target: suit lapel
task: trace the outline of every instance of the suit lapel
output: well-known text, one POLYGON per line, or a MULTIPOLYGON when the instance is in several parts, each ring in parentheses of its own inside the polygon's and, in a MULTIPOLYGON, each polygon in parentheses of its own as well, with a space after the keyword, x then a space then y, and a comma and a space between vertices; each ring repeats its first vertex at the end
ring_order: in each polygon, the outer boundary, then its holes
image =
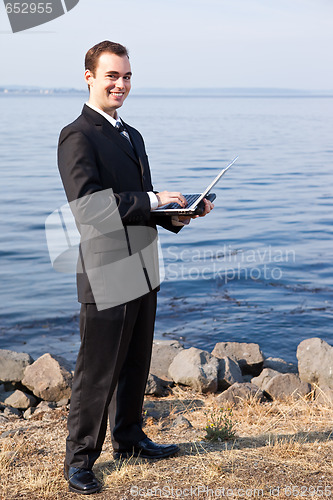
POLYGON ((122 120, 123 123, 130 136, 131 141, 135 151, 137 155, 137 161, 139 161, 141 172, 141 176, 144 182, 146 178, 145 173, 145 165, 146 159, 145 161, 146 156, 145 152, 143 149, 141 142, 138 141, 137 136, 136 134, 132 132, 132 127, 131 127, 122 120))
MULTIPOLYGON (((88 106, 84 105, 82 113, 90 120, 88 121, 93 121, 94 125, 107 137, 113 141, 121 148, 138 164, 138 158, 135 153, 129 141, 120 134, 111 123, 108 122, 104 117, 94 110, 88 106)), ((140 168, 142 169, 140 161, 140 168)))

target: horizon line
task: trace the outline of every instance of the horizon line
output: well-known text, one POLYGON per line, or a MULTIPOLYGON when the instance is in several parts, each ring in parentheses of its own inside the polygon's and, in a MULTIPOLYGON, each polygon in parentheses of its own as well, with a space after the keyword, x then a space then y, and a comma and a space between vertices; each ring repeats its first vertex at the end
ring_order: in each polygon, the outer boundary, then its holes
MULTIPOLYGON (((260 91, 273 91, 296 92, 333 92, 333 89, 307 89, 287 87, 270 87, 265 86, 261 87, 255 86, 247 86, 241 87, 237 86, 233 87, 218 87, 220 86, 212 87, 168 87, 156 86, 154 87, 135 87, 131 90, 137 90, 146 92, 151 91, 171 91, 194 90, 194 91, 201 90, 245 91, 243 90, 260 91)), ((81 92, 88 92, 88 90, 84 88, 72 87, 45 86, 29 85, 4 84, 0 84, 0 89, 10 89, 53 90, 69 90, 81 92)))

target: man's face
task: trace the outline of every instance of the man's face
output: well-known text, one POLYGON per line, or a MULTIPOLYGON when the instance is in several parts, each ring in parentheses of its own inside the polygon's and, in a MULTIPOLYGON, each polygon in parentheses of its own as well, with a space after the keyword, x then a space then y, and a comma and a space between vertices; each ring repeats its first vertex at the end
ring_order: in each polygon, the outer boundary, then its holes
POLYGON ((119 56, 105 51, 99 58, 94 76, 88 69, 85 73, 85 79, 90 87, 90 91, 89 102, 111 116, 115 117, 116 109, 121 107, 129 92, 131 87, 131 67, 127 56, 119 56))

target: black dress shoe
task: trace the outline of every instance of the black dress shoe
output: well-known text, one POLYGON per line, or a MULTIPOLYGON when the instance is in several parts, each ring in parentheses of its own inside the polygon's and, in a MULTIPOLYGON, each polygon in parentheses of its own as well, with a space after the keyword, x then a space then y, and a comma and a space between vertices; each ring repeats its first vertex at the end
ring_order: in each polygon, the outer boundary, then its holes
POLYGON ((68 481, 69 485, 69 490, 76 493, 83 494, 90 494, 98 492, 101 488, 101 485, 96 478, 92 470, 83 468, 69 467, 65 462, 64 467, 64 478, 68 481))
POLYGON ((115 459, 119 459, 132 457, 138 457, 152 459, 156 459, 169 457, 175 455, 179 451, 179 447, 173 444, 169 445, 157 444, 147 437, 130 447, 124 449, 120 449, 115 451, 113 455, 115 459))

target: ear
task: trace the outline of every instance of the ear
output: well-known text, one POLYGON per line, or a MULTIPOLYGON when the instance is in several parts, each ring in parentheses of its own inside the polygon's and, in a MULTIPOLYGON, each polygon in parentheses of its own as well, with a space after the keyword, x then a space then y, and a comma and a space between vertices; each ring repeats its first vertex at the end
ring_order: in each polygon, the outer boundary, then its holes
POLYGON ((86 83, 90 86, 92 85, 94 77, 91 71, 90 70, 86 70, 84 76, 86 83))

